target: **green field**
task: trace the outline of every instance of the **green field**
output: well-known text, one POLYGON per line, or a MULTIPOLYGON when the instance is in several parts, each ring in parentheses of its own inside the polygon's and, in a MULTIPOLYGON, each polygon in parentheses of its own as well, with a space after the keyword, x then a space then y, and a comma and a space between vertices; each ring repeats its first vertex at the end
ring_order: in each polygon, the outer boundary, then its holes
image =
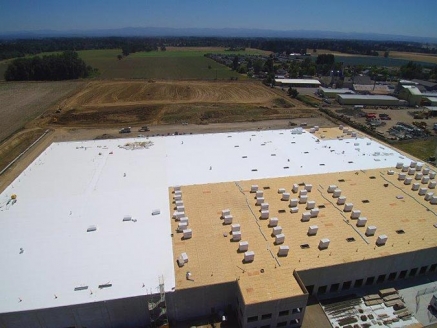
POLYGON ((434 156, 437 148, 437 137, 431 137, 425 140, 415 140, 406 142, 402 142, 395 145, 398 148, 424 161, 428 161, 429 157, 434 156))
POLYGON ((240 80, 248 78, 244 75, 238 74, 227 67, 223 65, 219 64, 208 58, 204 57, 205 53, 212 52, 217 53, 226 51, 190 50, 182 50, 160 51, 144 52, 134 53, 120 60, 117 59, 117 55, 121 54, 121 50, 117 49, 111 50, 100 50, 78 51, 80 57, 88 64, 99 69, 100 74, 97 78, 106 79, 115 79, 119 78, 134 79, 203 79, 208 80, 237 78, 240 80))

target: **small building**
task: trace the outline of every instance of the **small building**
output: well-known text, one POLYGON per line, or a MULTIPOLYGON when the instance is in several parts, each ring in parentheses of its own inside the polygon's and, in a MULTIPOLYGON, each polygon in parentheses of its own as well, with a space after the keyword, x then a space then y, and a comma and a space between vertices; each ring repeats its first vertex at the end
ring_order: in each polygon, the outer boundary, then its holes
POLYGON ((361 95, 357 94, 353 95, 347 94, 337 94, 337 101, 342 105, 359 105, 382 106, 397 106, 405 104, 399 101, 396 97, 383 95, 361 95))
POLYGON ((437 97, 423 97, 421 103, 421 105, 426 106, 437 106, 437 97))
POLYGON ((417 83, 417 84, 422 86, 428 91, 437 91, 437 83, 423 80, 415 79, 414 79, 411 81, 417 83))
POLYGON ((293 87, 319 87, 321 84, 318 80, 314 79, 275 79, 274 81, 276 86, 293 87))
POLYGON ((367 85, 361 84, 353 84, 353 90, 357 92, 357 93, 368 94, 383 94, 387 95, 391 93, 391 92, 390 88, 386 85, 376 84, 367 85))
POLYGON ((345 88, 335 89, 329 88, 319 87, 318 92, 319 95, 325 98, 337 98, 335 97, 339 94, 355 94, 355 92, 349 89, 345 88))

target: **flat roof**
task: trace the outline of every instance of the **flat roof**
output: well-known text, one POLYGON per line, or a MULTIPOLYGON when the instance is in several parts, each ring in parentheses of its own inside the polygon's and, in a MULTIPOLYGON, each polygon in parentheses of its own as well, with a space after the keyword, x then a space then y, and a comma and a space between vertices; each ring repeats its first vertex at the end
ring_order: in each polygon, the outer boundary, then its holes
MULTIPOLYGON (((271 187, 267 200, 275 209, 279 208, 273 196, 278 186, 290 189, 291 182, 312 181, 316 203, 325 202, 317 190, 341 176, 351 185, 344 190, 353 196, 352 185, 364 185, 370 181, 363 171, 392 167, 399 161, 410 161, 407 157, 388 147, 359 134, 356 139, 339 129, 321 129, 314 134, 297 128, 283 130, 103 140, 57 143, 51 144, 0 196, 0 261, 3 265, 0 274, 0 313, 46 308, 144 295, 156 292, 160 275, 164 277, 166 291, 234 280, 241 271, 242 255, 235 252, 235 244, 222 234, 230 228, 222 225, 218 215, 223 208, 230 208, 242 225, 243 239, 250 237, 250 247, 255 250, 255 261, 242 270, 253 275, 263 269, 267 275, 276 261, 266 249, 274 250, 269 235, 266 240, 259 231, 271 231, 265 227, 259 227, 250 210, 253 200, 245 194, 252 183, 271 187), (183 199, 193 232, 193 239, 183 241, 175 231, 175 221, 170 219, 173 210, 171 186, 183 185, 183 199), (178 269, 175 260, 183 250, 190 256, 186 267, 178 269), (192 269, 194 282, 185 280, 186 268, 192 269), (359 172, 350 178, 342 171, 359 172), (127 214, 133 220, 122 221, 127 214), (87 232, 94 225, 97 231, 87 232)), ((296 282, 290 282, 290 288, 280 293, 287 295, 303 293, 296 282)), ((288 269, 313 265, 303 252, 300 266, 292 262, 288 269)), ((262 299, 269 294, 260 288, 249 300, 262 299)), ((385 188, 380 195, 382 203, 387 192, 385 188)), ((326 234, 336 244, 335 234, 326 234)), ((354 189, 357 195, 362 197, 362 190, 354 189)), ((408 210, 401 203, 396 209, 408 210)), ((286 236, 293 235, 285 230, 286 236)))
POLYGON ((321 84, 318 80, 312 79, 275 79, 275 81, 283 83, 287 83, 304 84, 315 84, 319 85, 321 84))
POLYGON ((355 94, 355 92, 353 90, 346 88, 333 89, 329 88, 319 87, 319 89, 323 91, 325 93, 333 93, 342 94, 346 93, 351 94, 355 94))
POLYGON ((398 100, 398 98, 392 96, 384 95, 361 95, 357 94, 353 95, 347 94, 339 94, 338 97, 340 97, 344 99, 357 99, 357 100, 361 99, 365 99, 384 100, 398 100))

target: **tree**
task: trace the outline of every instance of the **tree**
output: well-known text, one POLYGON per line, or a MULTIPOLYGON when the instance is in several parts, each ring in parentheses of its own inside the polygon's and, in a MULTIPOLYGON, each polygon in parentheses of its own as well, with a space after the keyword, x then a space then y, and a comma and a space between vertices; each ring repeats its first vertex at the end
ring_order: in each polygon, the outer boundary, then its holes
POLYGON ((387 58, 389 57, 389 52, 387 49, 384 53, 384 57, 387 58))
POLYGON ((160 50, 162 51, 166 51, 166 49, 165 45, 161 45, 160 50))
POLYGON ((291 87, 289 87, 288 91, 288 95, 293 98, 296 98, 298 95, 299 94, 297 90, 291 87))
POLYGON ((118 55, 117 56, 118 60, 120 60, 124 57, 120 54, 118 55))
POLYGON ((233 70, 237 70, 239 65, 239 60, 238 56, 235 56, 233 60, 232 67, 233 70))

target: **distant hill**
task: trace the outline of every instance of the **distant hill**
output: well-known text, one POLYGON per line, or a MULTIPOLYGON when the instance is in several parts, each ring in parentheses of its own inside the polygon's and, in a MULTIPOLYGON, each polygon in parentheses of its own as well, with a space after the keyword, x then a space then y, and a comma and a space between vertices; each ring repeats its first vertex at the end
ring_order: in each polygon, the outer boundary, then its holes
POLYGON ((60 31, 48 30, 10 32, 0 32, 0 39, 7 39, 41 38, 48 37, 105 37, 114 36, 123 37, 134 36, 157 37, 187 37, 191 36, 196 37, 231 37, 294 38, 319 39, 342 39, 365 40, 388 41, 409 41, 431 43, 437 43, 437 38, 371 33, 358 33, 352 32, 348 33, 331 31, 303 30, 274 30, 256 29, 234 28, 213 29, 211 28, 171 28, 149 27, 127 27, 118 29, 82 30, 60 31))

